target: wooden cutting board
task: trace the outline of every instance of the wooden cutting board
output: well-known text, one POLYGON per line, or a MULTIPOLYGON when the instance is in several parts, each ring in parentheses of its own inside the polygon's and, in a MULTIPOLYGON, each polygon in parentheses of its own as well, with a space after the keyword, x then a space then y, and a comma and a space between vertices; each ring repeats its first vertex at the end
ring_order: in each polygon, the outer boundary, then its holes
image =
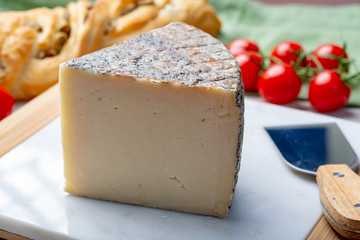
POLYGON ((58 84, 56 84, 37 97, 30 101, 19 109, 1 121, 0 122, 0 157, 2 156, 29 137, 52 120, 59 115, 59 88, 58 84))
POLYGON ((323 216, 322 215, 320 219, 314 228, 309 235, 307 239, 308 240, 340 240, 345 239, 335 232, 327 221, 325 217, 323 216))

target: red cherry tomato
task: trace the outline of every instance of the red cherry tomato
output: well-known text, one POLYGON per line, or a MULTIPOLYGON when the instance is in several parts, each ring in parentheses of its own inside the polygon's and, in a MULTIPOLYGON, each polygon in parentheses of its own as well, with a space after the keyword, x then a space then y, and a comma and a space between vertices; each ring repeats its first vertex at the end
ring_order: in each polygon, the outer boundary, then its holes
POLYGON ((235 57, 240 54, 246 51, 248 51, 259 52, 259 48, 256 43, 251 40, 239 38, 241 39, 236 39, 230 42, 227 46, 228 49, 235 57))
POLYGON ((271 103, 280 104, 285 104, 290 102, 296 99, 300 91, 302 83, 301 80, 292 66, 282 63, 278 63, 272 65, 263 72, 259 78, 258 83, 258 91, 261 96, 267 101, 271 103))
MULTIPOLYGON (((285 63, 289 64, 296 63, 298 60, 299 56, 303 58, 303 59, 300 65, 304 67, 306 66, 306 62, 304 57, 305 53, 305 52, 301 44, 293 41, 283 41, 274 47, 270 54, 270 57, 278 59, 285 63)), ((274 60, 270 58, 272 63, 276 62, 274 60)))
POLYGON ((310 81, 309 90, 309 100, 312 105, 317 111, 322 112, 327 112, 336 110, 344 107, 347 103, 350 95, 351 89, 347 87, 341 79, 340 75, 335 72, 331 70, 324 70, 319 73, 310 81))
POLYGON ((261 66, 263 61, 261 55, 257 53, 253 52, 247 52, 237 56, 236 59, 238 63, 241 70, 242 75, 242 79, 245 91, 248 92, 256 92, 257 90, 257 81, 258 83, 259 74, 262 68, 261 66))
POLYGON ((14 98, 7 92, 2 88, 0 86, 0 120, 4 119, 7 116, 11 113, 15 103, 14 98))
MULTIPOLYGON (((324 69, 335 69, 339 68, 340 58, 347 59, 348 59, 348 55, 347 54, 342 47, 332 43, 327 43, 319 46, 315 49, 311 57, 315 57, 319 62, 324 69)), ((314 68, 318 67, 316 64, 314 60, 310 59, 310 66, 314 68)))

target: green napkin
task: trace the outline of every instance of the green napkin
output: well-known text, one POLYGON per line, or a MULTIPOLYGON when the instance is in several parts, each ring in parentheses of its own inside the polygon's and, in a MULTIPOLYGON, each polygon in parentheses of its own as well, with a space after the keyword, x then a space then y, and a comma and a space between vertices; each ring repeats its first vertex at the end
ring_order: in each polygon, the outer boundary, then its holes
MULTIPOLYGON (((222 31, 217 37, 225 44, 236 38, 247 38, 256 41, 264 54, 268 54, 272 47, 282 40, 294 40, 302 43, 306 51, 310 52, 322 43, 330 42, 340 44, 347 43, 347 48, 350 58, 354 59, 355 63, 351 69, 351 73, 360 71, 360 4, 337 6, 321 6, 292 4, 276 5, 269 5, 248 0, 208 0, 215 7, 222 22, 222 31)), ((23 10, 43 6, 52 8, 58 5, 65 6, 68 0, 18 0, 14 1, 4 0, 0 0, 0 11, 15 10, 23 10)), ((348 105, 360 107, 360 87, 353 90, 348 105)), ((307 98, 307 85, 305 84, 300 94, 300 98, 307 98)))
MULTIPOLYGON (((215 7, 222 22, 222 30, 218 37, 225 45, 235 38, 247 38, 257 42, 263 53, 267 55, 274 46, 281 41, 286 40, 294 40, 302 43, 306 51, 310 52, 322 43, 332 42, 341 45, 345 42, 347 43, 347 50, 350 57, 355 60, 355 64, 351 67, 350 72, 352 73, 360 71, 360 4, 353 5, 331 6, 321 6, 293 4, 275 5, 270 5, 248 0, 209 0, 211 4, 215 7)), ((360 86, 353 90, 348 105, 360 107, 360 86)), ((300 94, 300 98, 306 99, 308 86, 305 83, 300 94)))
POLYGON ((53 8, 57 6, 66 6, 66 4, 70 1, 68 0, 18 0, 0 0, 0 11, 4 11, 15 10, 13 11, 20 10, 25 10, 38 7, 46 7, 53 8))

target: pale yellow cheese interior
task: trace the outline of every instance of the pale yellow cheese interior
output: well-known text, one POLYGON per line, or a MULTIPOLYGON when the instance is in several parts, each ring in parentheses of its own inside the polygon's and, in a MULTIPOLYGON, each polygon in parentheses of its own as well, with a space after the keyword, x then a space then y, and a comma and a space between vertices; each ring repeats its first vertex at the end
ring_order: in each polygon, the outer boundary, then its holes
POLYGON ((234 187, 234 176, 236 172, 238 139, 240 129, 239 110, 235 105, 235 93, 214 87, 189 87, 176 82, 167 83, 146 79, 136 79, 128 77, 96 74, 62 66, 60 70, 61 114, 65 177, 66 181, 65 190, 71 194, 93 198, 201 214, 223 217, 227 215, 234 187))

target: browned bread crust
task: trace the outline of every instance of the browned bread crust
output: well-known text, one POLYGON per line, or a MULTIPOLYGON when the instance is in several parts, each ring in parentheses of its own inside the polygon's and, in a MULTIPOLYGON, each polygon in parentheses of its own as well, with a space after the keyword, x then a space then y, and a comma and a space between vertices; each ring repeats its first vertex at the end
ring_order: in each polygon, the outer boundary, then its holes
POLYGON ((98 0, 94 3, 86 1, 70 2, 65 8, 57 7, 53 9, 39 8, 26 11, 0 13, 0 20, 3 24, 0 30, 0 85, 8 91, 17 99, 29 99, 38 95, 58 81, 58 72, 59 64, 66 61, 100 49, 130 38, 141 33, 164 26, 173 21, 181 21, 195 26, 213 35, 217 34, 221 25, 213 8, 208 4, 207 0, 98 0))

